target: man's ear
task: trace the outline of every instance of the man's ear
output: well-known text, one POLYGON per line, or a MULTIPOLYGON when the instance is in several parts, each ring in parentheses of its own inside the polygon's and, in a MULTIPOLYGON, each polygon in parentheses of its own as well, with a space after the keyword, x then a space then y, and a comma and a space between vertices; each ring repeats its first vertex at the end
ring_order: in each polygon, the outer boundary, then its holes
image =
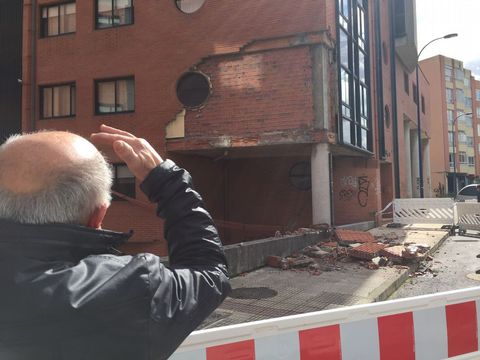
POLYGON ((90 217, 87 223, 87 227, 93 228, 96 229, 100 229, 105 216, 108 208, 108 205, 104 204, 96 208, 90 216, 90 217))

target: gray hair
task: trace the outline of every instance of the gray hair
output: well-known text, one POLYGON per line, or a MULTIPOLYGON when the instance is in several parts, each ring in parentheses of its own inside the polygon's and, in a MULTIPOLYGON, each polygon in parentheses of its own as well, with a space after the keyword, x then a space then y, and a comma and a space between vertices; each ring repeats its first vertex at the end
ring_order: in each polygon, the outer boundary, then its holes
MULTIPOLYGON (((62 167, 58 170, 53 183, 43 189, 32 193, 18 194, 3 188, 0 183, 0 218, 27 224, 37 224, 60 223, 85 225, 93 211, 101 205, 109 205, 111 200, 112 168, 101 154, 97 153, 95 157, 74 165, 62 167)), ((20 135, 13 135, 0 148, 0 153, 6 145, 18 139, 20 135)), ((0 160, 0 169, 2 164, 0 160)))

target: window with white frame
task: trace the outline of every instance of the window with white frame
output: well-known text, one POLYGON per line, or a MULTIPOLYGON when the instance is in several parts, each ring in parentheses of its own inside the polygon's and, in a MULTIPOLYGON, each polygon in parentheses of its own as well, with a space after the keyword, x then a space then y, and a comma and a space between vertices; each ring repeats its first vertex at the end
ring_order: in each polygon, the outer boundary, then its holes
POLYGON ((451 110, 447 110, 447 120, 449 125, 451 126, 453 123, 454 118, 453 111, 451 110))
POLYGON ((467 142, 467 137, 465 132, 463 131, 459 131, 458 134, 458 142, 462 144, 466 144, 467 142))
POLYGON ((469 108, 472 108, 472 98, 470 97, 465 97, 465 106, 469 108))
POLYGON ((446 88, 446 97, 447 103, 452 103, 454 102, 453 95, 453 89, 449 88, 446 88))
POLYGON ((449 131, 448 134, 448 141, 450 146, 454 145, 453 144, 453 132, 449 131))
POLYGON ((445 64, 445 81, 449 82, 452 81, 452 75, 453 69, 451 65, 445 64))
POLYGON ((466 164, 467 162, 467 156, 466 152, 464 152, 460 151, 459 154, 459 163, 462 164, 466 164))
POLYGON ((475 164, 475 158, 472 156, 468 156, 468 165, 470 166, 474 166, 475 164))
POLYGON ((472 136, 467 136, 467 146, 472 147, 474 146, 474 141, 472 136))
POLYGON ((455 76, 456 80, 463 81, 464 81, 464 70, 461 68, 455 68, 455 76))
POLYGON ((465 103, 465 100, 464 93, 463 89, 456 89, 456 100, 457 104, 461 104, 460 105, 465 103))
POLYGON ((479 101, 480 101, 480 89, 477 89, 476 92, 476 100, 479 101))

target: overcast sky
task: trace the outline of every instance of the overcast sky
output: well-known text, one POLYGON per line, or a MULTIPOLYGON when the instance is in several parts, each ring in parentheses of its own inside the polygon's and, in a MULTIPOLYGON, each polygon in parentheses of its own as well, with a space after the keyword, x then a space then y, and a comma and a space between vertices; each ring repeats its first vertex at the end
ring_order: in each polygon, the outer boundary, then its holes
POLYGON ((480 78, 480 0, 416 0, 417 6, 417 36, 419 51, 429 41, 437 37, 440 37, 449 33, 458 33, 459 37, 445 40, 440 40, 428 46, 422 54, 420 59, 423 59, 440 54, 460 60, 464 61, 464 66, 474 72, 477 78, 480 78))

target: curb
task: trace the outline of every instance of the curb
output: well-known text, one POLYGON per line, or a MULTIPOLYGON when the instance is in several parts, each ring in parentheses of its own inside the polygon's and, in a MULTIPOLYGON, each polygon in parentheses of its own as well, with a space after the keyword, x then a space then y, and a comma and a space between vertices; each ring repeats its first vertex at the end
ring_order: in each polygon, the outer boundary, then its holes
MULTIPOLYGON (((374 290, 371 292, 375 295, 372 296, 373 300, 372 302, 377 302, 386 300, 397 290, 398 290, 409 277, 412 274, 416 272, 420 265, 420 262, 410 265, 409 269, 404 269, 395 280, 386 281, 374 290)), ((431 249, 427 251, 426 256, 430 255, 437 251, 450 236, 448 231, 431 249)))

